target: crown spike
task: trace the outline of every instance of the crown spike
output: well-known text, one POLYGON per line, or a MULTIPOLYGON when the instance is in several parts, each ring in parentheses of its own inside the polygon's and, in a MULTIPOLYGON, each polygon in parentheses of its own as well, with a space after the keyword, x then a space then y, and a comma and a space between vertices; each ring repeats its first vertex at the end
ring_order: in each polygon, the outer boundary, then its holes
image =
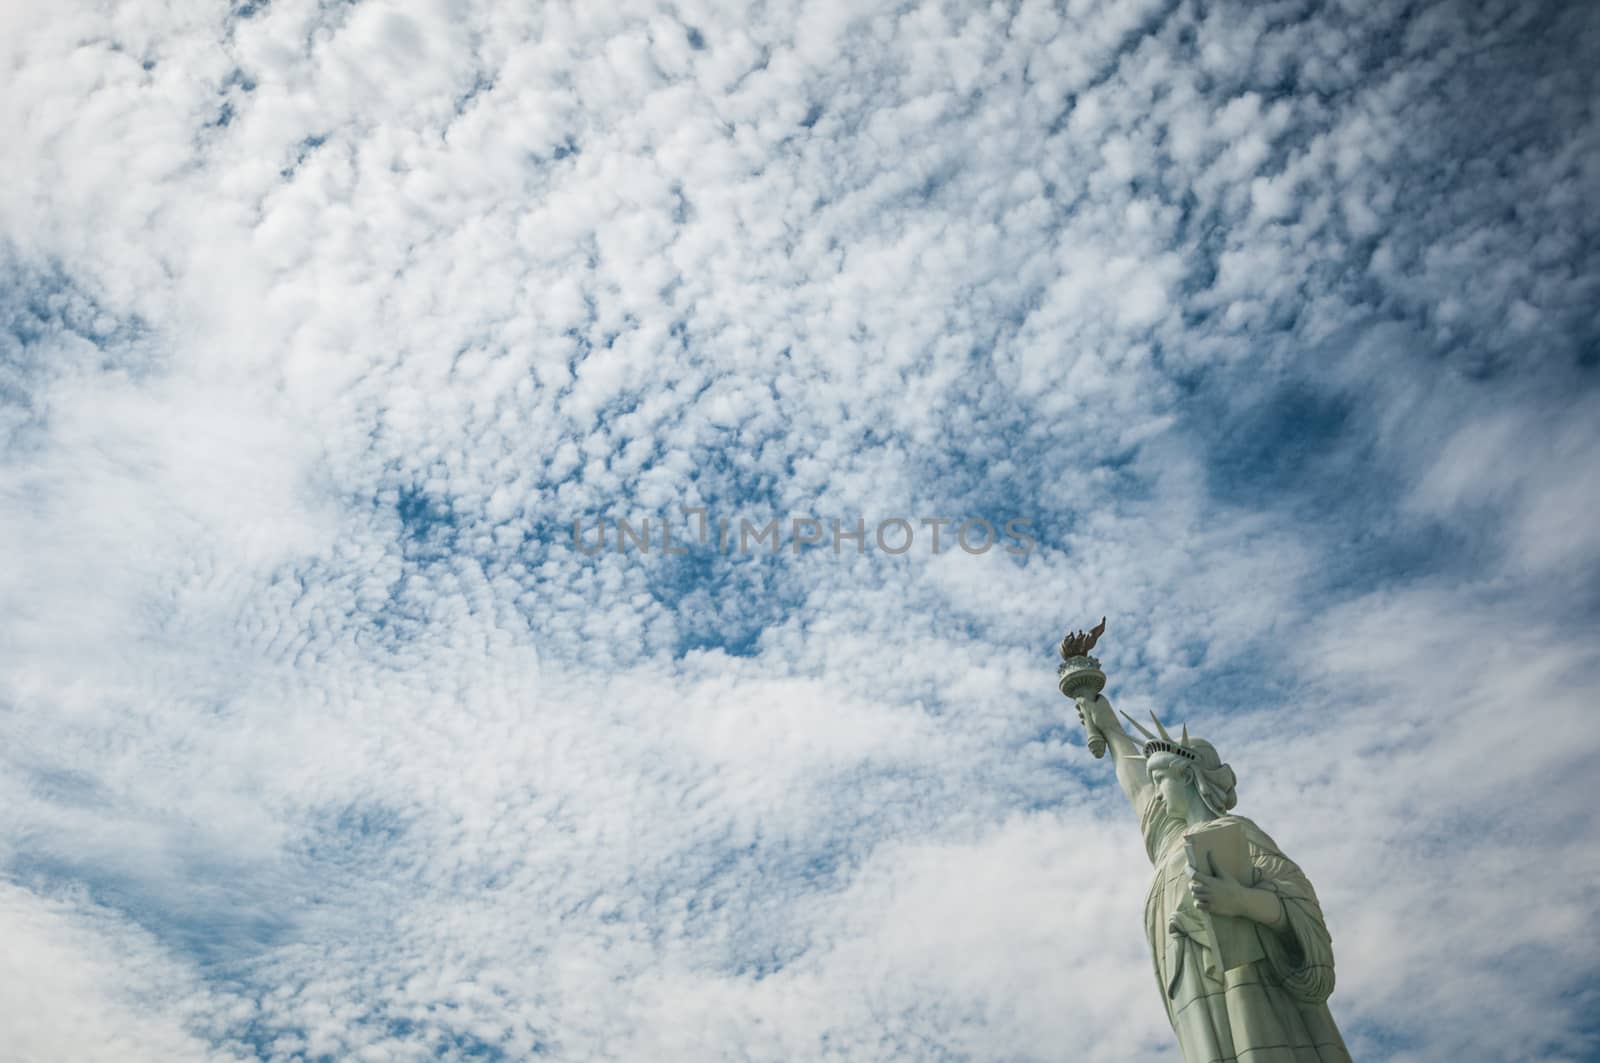
POLYGON ((1124 711, 1120 714, 1148 740, 1156 740, 1158 737, 1124 711))
POLYGON ((1181 743, 1187 746, 1189 742, 1189 736, 1186 721, 1182 728, 1181 739, 1180 738, 1181 743))
POLYGON ((1173 739, 1152 709, 1151 716, 1160 734, 1161 739, 1169 743, 1173 743, 1173 739))

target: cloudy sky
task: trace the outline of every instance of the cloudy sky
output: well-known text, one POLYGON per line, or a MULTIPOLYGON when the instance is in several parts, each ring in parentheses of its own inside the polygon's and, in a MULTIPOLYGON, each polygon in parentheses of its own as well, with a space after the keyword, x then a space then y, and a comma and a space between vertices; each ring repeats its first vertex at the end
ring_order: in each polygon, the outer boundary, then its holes
POLYGON ((1095 2, 256 0, 240 3, 11 0, 0 8, 0 1056, 7 1060, 1176 1061, 1141 932, 1148 871, 1134 819, 1054 687, 1054 641, 1108 614, 1101 654, 1118 707, 1191 724, 1237 768, 1242 805, 1317 883, 1339 959, 1333 1010, 1358 1060, 1599 1060, 1600 782, 1600 579, 1600 9, 1584 4, 1095 2), (649 520, 653 549, 619 549, 614 522, 649 520), (736 539, 777 519, 780 551, 736 539))

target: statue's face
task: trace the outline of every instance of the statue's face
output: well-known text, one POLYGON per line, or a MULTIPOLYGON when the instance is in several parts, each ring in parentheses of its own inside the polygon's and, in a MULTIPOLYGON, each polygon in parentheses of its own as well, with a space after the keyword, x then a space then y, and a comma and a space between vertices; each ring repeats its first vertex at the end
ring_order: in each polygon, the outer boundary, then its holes
POLYGON ((1147 764, 1151 780, 1170 813, 1185 819, 1191 819, 1202 807, 1198 790, 1194 782, 1192 769, 1184 758, 1174 756, 1170 754, 1156 753, 1147 764))

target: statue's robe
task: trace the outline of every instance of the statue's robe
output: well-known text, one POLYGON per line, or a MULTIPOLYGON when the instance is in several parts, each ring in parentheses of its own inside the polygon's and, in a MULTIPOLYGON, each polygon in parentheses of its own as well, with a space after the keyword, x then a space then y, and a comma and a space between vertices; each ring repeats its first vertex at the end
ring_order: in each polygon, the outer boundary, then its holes
POLYGON ((1225 816, 1245 828, 1254 880, 1243 884, 1273 891, 1282 901, 1286 922, 1274 929, 1244 920, 1247 962, 1221 972, 1205 919, 1190 894, 1184 822, 1167 815, 1164 803, 1152 795, 1140 811, 1147 851, 1156 869, 1146 905, 1146 929, 1161 993, 1187 1063, 1350 1063, 1350 1057, 1325 1002, 1335 986, 1331 940, 1310 881, 1264 832, 1246 817, 1225 816))

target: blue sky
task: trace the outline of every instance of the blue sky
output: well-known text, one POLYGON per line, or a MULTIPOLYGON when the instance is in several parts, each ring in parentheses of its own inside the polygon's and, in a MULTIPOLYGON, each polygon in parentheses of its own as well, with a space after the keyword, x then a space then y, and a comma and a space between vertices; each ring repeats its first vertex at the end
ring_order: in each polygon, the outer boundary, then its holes
POLYGON ((1147 869, 1134 822, 1054 687, 1054 642, 1105 614, 1109 696, 1210 738, 1239 774, 1241 805, 1308 870, 1326 907, 1340 973, 1332 1008, 1359 1060, 1596 1059, 1594 736, 1600 428, 1599 14, 1584 5, 1424 3, 480 3, 458 0, 132 5, 22 1, 0 14, 0 641, 0 1056, 31 1060, 1176 1060, 1140 932, 1147 869), (687 555, 576 549, 571 526, 667 519, 687 555), (932 519, 1028 522, 1031 551, 931 549, 932 519), (702 546, 685 508, 785 529, 776 555, 702 546), (891 556, 870 541, 880 521, 912 521, 913 549, 891 556), (832 550, 830 524, 861 521, 868 548, 832 550), (790 550, 794 519, 820 520, 829 542, 790 550))

